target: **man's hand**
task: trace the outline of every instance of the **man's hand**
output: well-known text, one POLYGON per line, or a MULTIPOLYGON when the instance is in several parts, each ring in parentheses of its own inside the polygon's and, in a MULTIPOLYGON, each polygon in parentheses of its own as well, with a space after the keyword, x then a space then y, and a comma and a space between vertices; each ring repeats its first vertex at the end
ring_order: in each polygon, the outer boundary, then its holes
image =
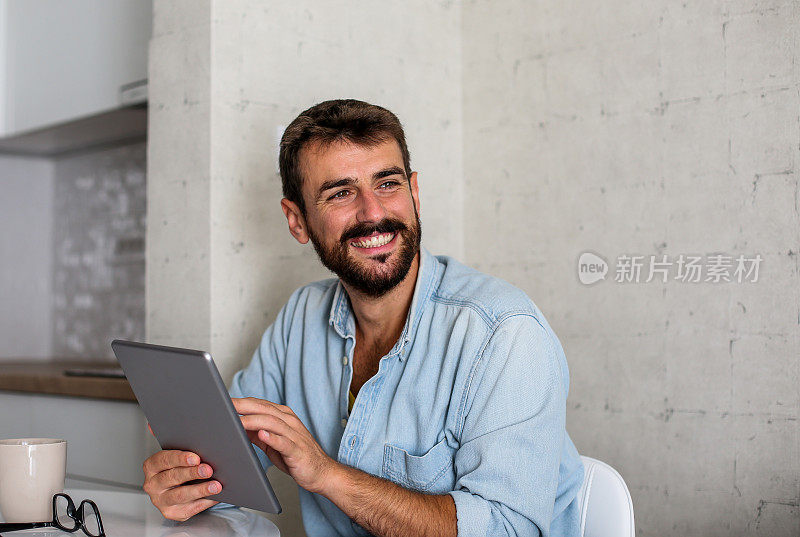
POLYGON ((323 495, 334 503, 348 516, 373 534, 385 537, 413 535, 444 537, 456 536, 457 531, 456 505, 450 495, 427 495, 406 489, 394 483, 339 463, 325 453, 300 420, 289 407, 254 398, 239 399, 233 398, 233 402, 251 442, 263 450, 275 465, 290 476, 306 490, 323 495))
POLYGON ((232 398, 233 403, 237 411, 241 416, 242 423, 252 443, 262 449, 275 466, 292 477, 298 485, 311 492, 321 492, 331 471, 340 464, 326 454, 300 420, 288 406, 280 405, 264 400, 255 398, 232 398))
POLYGON ((209 464, 202 464, 199 456, 191 452, 174 450, 162 450, 148 458, 143 465, 145 477, 143 489, 149 495, 152 502, 159 510, 165 518, 177 521, 184 521, 219 502, 205 498, 206 496, 219 493, 222 485, 217 481, 211 481, 188 485, 184 485, 187 481, 210 478, 213 472, 209 464))

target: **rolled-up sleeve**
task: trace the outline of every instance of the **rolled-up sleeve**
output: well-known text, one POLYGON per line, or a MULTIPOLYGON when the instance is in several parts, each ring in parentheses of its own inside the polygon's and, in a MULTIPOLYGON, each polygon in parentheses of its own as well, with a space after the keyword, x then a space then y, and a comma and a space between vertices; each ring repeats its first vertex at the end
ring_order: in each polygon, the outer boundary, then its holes
POLYGON ((456 504, 459 537, 471 536, 536 535, 548 536, 559 482, 559 466, 565 431, 566 395, 567 387, 562 376, 560 343, 532 314, 514 314, 499 322, 473 363, 466 385, 460 425, 460 445, 454 457, 456 477, 455 490, 449 493, 456 504))

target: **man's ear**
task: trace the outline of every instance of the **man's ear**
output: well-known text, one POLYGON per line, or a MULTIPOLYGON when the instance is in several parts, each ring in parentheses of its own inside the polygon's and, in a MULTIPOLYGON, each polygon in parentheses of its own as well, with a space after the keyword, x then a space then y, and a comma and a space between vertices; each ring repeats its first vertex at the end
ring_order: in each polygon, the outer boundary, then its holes
POLYGON ((281 207, 287 219, 289 230, 293 237, 302 244, 308 243, 309 239, 305 218, 297 204, 286 198, 281 199, 281 207))
POLYGON ((409 178, 409 182, 412 196, 418 215, 421 214, 421 209, 419 197, 418 176, 417 171, 412 172, 409 178))

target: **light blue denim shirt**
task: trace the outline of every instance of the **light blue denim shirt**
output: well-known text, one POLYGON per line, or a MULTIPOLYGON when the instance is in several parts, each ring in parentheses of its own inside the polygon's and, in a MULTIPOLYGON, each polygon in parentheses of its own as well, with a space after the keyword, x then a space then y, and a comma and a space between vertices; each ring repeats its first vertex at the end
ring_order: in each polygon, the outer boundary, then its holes
MULTIPOLYGON (((458 536, 578 536, 579 514, 575 499, 583 479, 583 466, 564 425, 569 374, 563 349, 541 312, 525 293, 510 284, 467 267, 448 256, 433 256, 423 248, 413 298, 402 334, 392 350, 380 360, 378 372, 358 392, 352 412, 348 414, 348 392, 351 381, 356 328, 348 296, 337 278, 311 283, 295 291, 266 332, 249 366, 235 375, 230 392, 233 397, 255 397, 290 406, 328 455, 342 463, 426 494, 451 494, 456 505, 458 536)), ((299 488, 304 527, 309 536, 363 536, 370 535, 327 498, 299 488)), ((271 464, 261 450, 255 449, 265 468, 271 464)))

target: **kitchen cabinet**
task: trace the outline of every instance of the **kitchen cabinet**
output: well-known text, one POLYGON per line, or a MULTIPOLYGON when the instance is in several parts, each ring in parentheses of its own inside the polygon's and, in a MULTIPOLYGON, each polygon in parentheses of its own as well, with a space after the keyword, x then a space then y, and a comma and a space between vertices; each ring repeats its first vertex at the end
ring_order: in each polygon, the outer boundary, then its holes
POLYGON ((0 0, 0 137, 11 137, 105 113, 146 100, 147 62, 152 20, 152 0, 0 0))

